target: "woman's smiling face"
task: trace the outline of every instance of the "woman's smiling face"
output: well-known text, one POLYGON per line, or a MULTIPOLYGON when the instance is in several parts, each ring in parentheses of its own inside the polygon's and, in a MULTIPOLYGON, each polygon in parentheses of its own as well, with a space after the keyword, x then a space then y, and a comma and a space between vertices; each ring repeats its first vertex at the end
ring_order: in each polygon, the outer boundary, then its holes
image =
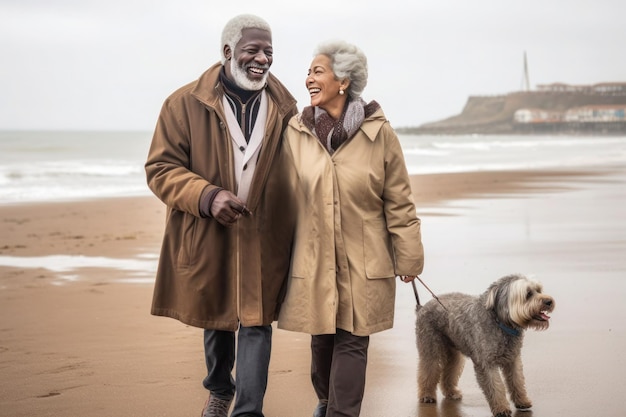
POLYGON ((326 55, 320 54, 315 57, 311 63, 305 83, 307 89, 310 95, 310 102, 311 106, 317 106, 323 109, 336 119, 343 109, 347 94, 340 94, 339 91, 346 89, 349 83, 345 80, 337 80, 333 72, 330 58, 326 55), (335 116, 338 108, 339 114, 335 116))

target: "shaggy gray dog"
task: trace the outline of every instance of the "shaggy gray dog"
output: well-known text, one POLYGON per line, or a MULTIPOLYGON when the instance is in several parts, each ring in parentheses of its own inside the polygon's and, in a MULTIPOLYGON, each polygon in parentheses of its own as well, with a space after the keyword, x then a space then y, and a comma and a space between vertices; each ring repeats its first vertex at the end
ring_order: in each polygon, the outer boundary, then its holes
POLYGON ((445 294, 439 297, 441 304, 435 299, 416 309, 416 337, 419 356, 418 375, 418 400, 423 403, 436 403, 436 390, 438 382, 444 396, 450 399, 462 399, 458 384, 466 356, 472 360, 478 383, 486 397, 493 415, 499 417, 510 417, 512 413, 506 394, 507 388, 511 399, 517 409, 528 409, 533 405, 527 395, 522 367, 521 352, 524 330, 529 329, 543 330, 549 327, 549 315, 555 304, 553 298, 542 293, 542 285, 521 275, 510 275, 497 280, 479 297, 458 293, 445 294))

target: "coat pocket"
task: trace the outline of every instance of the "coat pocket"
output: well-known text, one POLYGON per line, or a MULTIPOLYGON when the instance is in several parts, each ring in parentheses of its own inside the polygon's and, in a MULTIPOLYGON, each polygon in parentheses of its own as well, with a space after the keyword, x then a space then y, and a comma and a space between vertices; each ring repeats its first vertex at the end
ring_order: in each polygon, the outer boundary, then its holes
POLYGON ((363 232, 364 258, 366 277, 371 279, 395 277, 392 249, 390 237, 386 227, 386 223, 384 219, 379 218, 363 219, 363 232))
POLYGON ((182 226, 179 231, 180 235, 179 239, 180 245, 178 249, 177 263, 179 268, 185 268, 190 266, 195 263, 197 250, 196 249, 197 221, 194 216, 181 212, 177 212, 178 215, 182 217, 182 226))

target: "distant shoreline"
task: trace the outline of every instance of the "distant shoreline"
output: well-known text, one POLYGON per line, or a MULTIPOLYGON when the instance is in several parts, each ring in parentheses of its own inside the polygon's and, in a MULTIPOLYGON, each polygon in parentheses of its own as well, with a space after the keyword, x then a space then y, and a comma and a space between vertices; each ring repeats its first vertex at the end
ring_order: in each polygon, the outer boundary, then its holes
POLYGON ((492 126, 487 125, 479 126, 459 126, 437 127, 401 127, 395 128, 396 132, 400 134, 415 135, 472 135, 476 134, 483 135, 509 135, 532 136, 543 136, 554 135, 586 137, 595 136, 626 136, 626 122, 618 126, 599 126, 595 128, 588 128, 576 130, 571 127, 554 125, 530 126, 526 126, 522 128, 515 128, 512 124, 509 126, 502 125, 492 126))
POLYGON ((626 135, 626 83, 601 83, 586 89, 582 87, 559 84, 544 86, 542 90, 513 92, 505 95, 489 96, 470 96, 460 114, 445 119, 416 126, 400 127, 396 129, 399 133, 412 134, 514 134, 527 135, 556 134, 585 136, 594 135, 626 135))

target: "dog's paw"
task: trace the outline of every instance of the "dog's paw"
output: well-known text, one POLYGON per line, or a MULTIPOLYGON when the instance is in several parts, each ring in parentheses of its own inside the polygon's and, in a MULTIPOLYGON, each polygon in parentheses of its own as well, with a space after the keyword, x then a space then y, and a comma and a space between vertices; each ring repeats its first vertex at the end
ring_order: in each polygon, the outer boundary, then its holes
POLYGON ((494 417, 512 417, 512 411, 510 410, 504 410, 495 414, 494 413, 494 417))
POLYGON ((530 400, 526 400, 515 404, 516 409, 523 411, 529 410, 532 406, 532 404, 530 400))
POLYGON ((460 390, 456 389, 445 393, 445 397, 448 399, 453 400, 461 400, 463 397, 462 393, 460 390))
POLYGON ((425 397, 421 397, 419 400, 420 403, 436 403, 436 398, 428 396, 423 396, 425 397))

